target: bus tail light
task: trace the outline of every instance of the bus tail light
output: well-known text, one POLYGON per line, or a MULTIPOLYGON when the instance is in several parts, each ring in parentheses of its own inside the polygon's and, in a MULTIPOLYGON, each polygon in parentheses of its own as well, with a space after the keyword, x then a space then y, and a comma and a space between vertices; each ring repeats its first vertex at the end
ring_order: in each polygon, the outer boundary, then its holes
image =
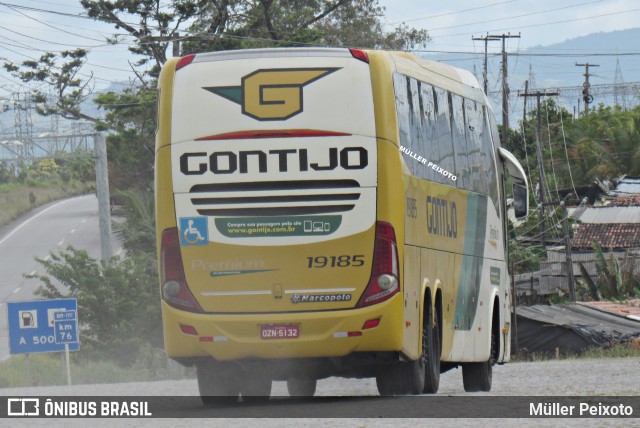
POLYGON ((177 64, 176 65, 176 71, 190 64, 195 58, 195 54, 190 54, 179 59, 177 64))
POLYGON ((368 54, 364 51, 363 50, 350 48, 349 50, 353 58, 357 59, 364 62, 368 64, 369 63, 369 59, 368 54))
POLYGON ((395 232, 391 224, 384 222, 377 222, 372 274, 367 287, 357 306, 363 307, 379 303, 389 299, 399 291, 399 277, 398 256, 395 232))
POLYGON ((169 305, 179 309, 191 312, 204 312, 193 296, 187 285, 181 256, 179 236, 177 228, 172 228, 164 231, 162 236, 161 245, 161 269, 162 297, 169 305))

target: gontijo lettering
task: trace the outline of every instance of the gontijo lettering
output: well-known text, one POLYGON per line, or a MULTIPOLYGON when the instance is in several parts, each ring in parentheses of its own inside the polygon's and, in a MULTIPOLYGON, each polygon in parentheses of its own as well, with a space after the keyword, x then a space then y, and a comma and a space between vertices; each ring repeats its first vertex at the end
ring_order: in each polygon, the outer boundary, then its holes
POLYGON ((457 210, 455 202, 431 196, 427 196, 426 202, 427 216, 427 229, 429 234, 452 238, 457 238, 457 210))
POLYGON ((345 170, 355 170, 367 168, 368 162, 368 151, 362 147, 347 147, 340 149, 331 146, 328 150, 328 156, 323 160, 309 159, 308 149, 288 149, 264 151, 260 150, 241 151, 237 152, 227 151, 185 153, 180 156, 180 171, 186 175, 201 175, 209 171, 215 174, 230 174, 238 172, 242 174, 248 173, 257 166, 257 172, 262 173, 272 172, 269 167, 275 162, 279 172, 294 172, 289 169, 305 172, 310 170, 317 171, 327 171, 334 170, 339 167, 345 170))

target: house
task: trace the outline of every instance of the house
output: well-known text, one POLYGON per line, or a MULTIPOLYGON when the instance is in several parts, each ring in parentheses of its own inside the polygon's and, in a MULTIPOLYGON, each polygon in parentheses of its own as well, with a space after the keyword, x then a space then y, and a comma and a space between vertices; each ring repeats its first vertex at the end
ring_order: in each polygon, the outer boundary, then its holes
MULTIPOLYGON (((601 200, 599 205, 590 207, 581 207, 569 209, 569 218, 577 221, 571 242, 574 278, 581 275, 579 263, 583 264, 590 276, 597 276, 593 241, 597 242, 606 254, 607 260, 612 255, 618 259, 622 270, 628 269, 640 275, 640 194, 627 194, 626 190, 640 190, 640 179, 622 179, 611 193, 601 200)), ((538 293, 543 294, 568 293, 568 280, 565 246, 547 248, 547 260, 541 263, 541 270, 538 293)))

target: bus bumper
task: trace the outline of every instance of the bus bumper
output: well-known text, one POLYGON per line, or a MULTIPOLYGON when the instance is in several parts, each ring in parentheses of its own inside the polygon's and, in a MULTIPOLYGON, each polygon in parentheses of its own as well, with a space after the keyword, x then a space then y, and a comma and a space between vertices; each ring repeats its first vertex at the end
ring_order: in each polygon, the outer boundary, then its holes
POLYGON ((179 360, 196 357, 212 357, 216 360, 223 361, 248 358, 275 359, 328 357, 341 357, 356 352, 375 352, 398 351, 402 348, 404 323, 402 294, 398 294, 387 301, 370 307, 346 310, 323 311, 269 314, 203 314, 186 312, 172 307, 162 301, 164 339, 167 356, 179 360), (298 325, 299 338, 261 338, 261 326, 270 325, 298 325), (376 319, 380 321, 375 327, 366 328, 365 323, 374 324, 376 319))

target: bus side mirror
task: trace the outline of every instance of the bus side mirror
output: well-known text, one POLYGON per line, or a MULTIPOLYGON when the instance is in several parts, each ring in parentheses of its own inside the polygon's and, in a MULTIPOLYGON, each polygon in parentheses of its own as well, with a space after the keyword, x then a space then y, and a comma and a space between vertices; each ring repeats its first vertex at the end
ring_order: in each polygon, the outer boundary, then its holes
POLYGON ((513 186, 514 210, 516 219, 523 219, 527 217, 528 213, 528 195, 527 188, 519 184, 514 183, 513 186))
POLYGON ((511 177, 513 185, 514 209, 516 219, 525 219, 528 215, 528 207, 529 203, 528 198, 528 185, 527 178, 521 165, 512 153, 502 147, 498 149, 501 158, 511 177))

